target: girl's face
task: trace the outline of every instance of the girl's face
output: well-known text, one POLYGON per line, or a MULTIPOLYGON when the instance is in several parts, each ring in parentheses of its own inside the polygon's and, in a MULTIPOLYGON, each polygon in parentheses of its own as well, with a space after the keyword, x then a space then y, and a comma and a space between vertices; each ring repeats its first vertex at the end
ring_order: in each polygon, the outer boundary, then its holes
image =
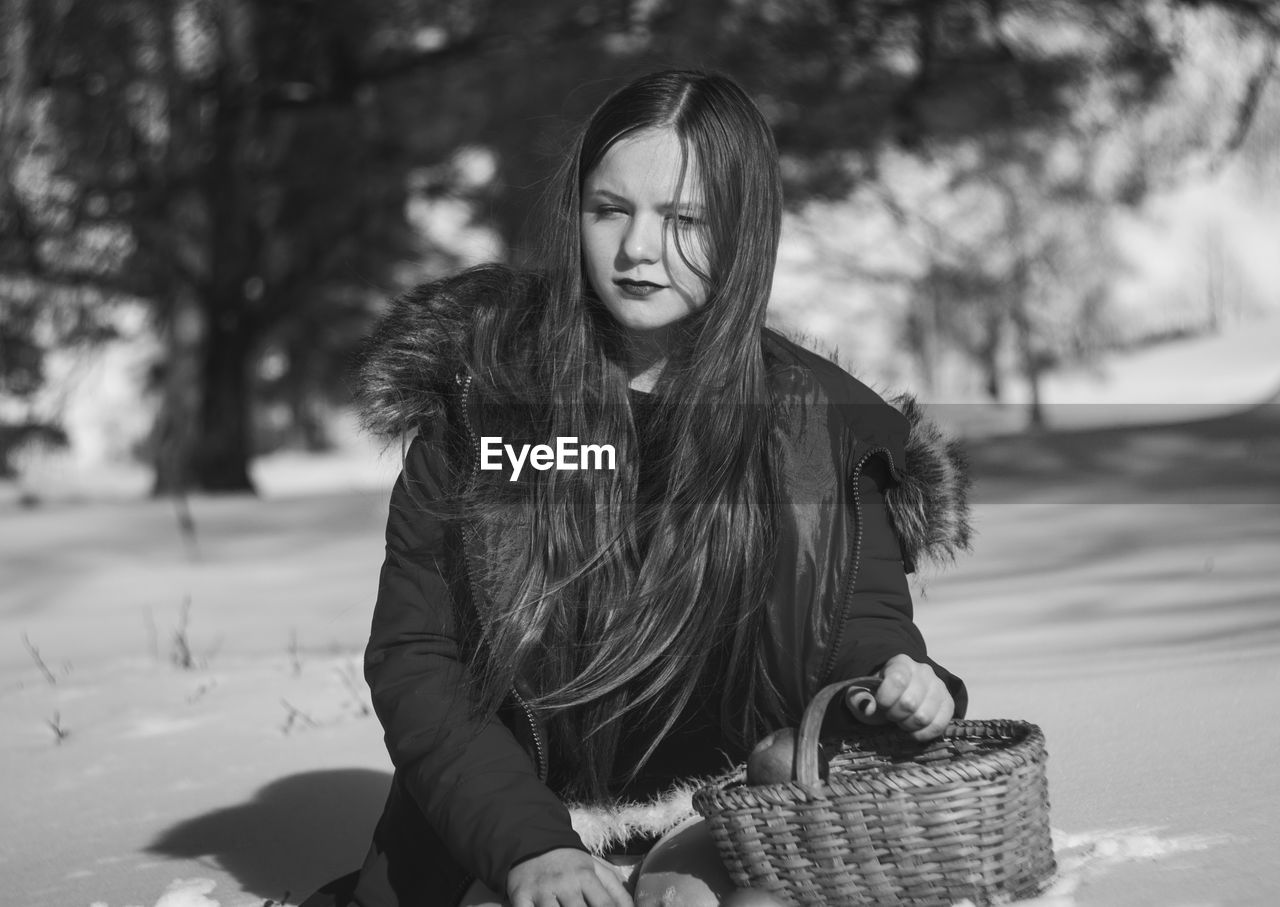
POLYGON ((678 192, 683 155, 681 141, 670 128, 642 132, 616 142, 586 178, 582 198, 581 225, 584 266, 590 285, 613 318, 639 339, 657 340, 666 328, 705 305, 709 289, 680 254, 705 271, 707 255, 702 186, 696 159, 689 155, 682 193, 678 192))

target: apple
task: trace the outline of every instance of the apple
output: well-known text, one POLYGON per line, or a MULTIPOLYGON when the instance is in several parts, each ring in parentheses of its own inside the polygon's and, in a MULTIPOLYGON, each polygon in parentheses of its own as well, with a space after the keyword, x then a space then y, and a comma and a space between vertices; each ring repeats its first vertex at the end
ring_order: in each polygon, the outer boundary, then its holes
POLYGON ((794 779, 794 761, 796 734, 795 728, 785 727, 769 734, 758 742, 748 756, 746 770, 746 783, 751 786, 787 783, 794 779))
MULTIPOLYGON (((746 784, 750 786, 780 784, 795 780, 796 729, 787 727, 772 732, 757 743, 749 755, 746 764, 746 784)), ((827 754, 819 747, 819 778, 824 781, 828 779, 829 769, 827 754)))

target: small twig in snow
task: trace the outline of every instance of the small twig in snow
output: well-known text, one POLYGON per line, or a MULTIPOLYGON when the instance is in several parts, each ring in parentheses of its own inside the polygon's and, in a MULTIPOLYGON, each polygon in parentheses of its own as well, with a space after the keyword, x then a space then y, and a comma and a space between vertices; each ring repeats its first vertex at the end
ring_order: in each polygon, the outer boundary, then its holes
POLYGON ((60 716, 59 712, 55 711, 52 718, 46 722, 51 728, 55 734, 55 742, 58 746, 70 735, 70 731, 61 725, 60 716))
POLYGON ((57 681, 56 677, 50 670, 40 655, 39 651, 30 641, 25 632, 22 637, 25 646, 35 663, 50 685, 56 685, 57 681))
POLYGON ((174 633, 171 661, 176 666, 183 669, 191 669, 195 666, 187 635, 187 629, 191 600, 190 595, 185 595, 180 610, 179 623, 174 633))
POLYGON ((319 726, 310 716, 298 709, 286 700, 282 699, 281 703, 287 711, 287 718, 281 733, 288 734, 296 723, 300 722, 314 728, 319 726))
POLYGON ((197 535, 196 523, 191 511, 188 495, 184 484, 177 491, 173 498, 180 535, 190 558, 194 561, 200 559, 200 554, 197 535))
POLYGON ((295 677, 300 675, 302 667, 299 655, 298 641, 296 627, 290 630, 290 638, 288 650, 290 658, 293 674, 295 677))
POLYGON ((356 679, 354 668, 349 664, 343 667, 335 669, 338 673, 351 696, 358 715, 365 718, 371 714, 371 709, 365 701, 362 688, 356 679))

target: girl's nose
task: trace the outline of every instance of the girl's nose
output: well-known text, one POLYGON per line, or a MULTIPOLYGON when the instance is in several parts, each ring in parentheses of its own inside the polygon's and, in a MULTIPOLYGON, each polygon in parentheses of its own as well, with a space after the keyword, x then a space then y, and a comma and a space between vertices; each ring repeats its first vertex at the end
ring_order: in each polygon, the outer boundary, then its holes
POLYGON ((651 263, 660 260, 662 247, 662 219, 642 216, 633 216, 623 240, 623 252, 629 260, 639 263, 651 263))

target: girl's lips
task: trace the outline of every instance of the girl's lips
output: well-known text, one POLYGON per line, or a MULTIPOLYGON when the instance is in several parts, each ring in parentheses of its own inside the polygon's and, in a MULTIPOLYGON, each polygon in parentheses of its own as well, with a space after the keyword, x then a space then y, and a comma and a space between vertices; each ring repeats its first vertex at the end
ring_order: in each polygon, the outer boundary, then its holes
POLYGON ((635 298, 644 298, 666 288, 662 285, 647 281, 640 281, 628 279, 614 279, 614 283, 623 294, 635 298))

